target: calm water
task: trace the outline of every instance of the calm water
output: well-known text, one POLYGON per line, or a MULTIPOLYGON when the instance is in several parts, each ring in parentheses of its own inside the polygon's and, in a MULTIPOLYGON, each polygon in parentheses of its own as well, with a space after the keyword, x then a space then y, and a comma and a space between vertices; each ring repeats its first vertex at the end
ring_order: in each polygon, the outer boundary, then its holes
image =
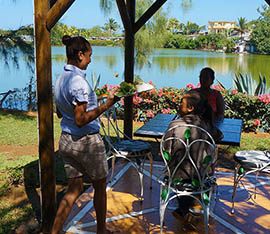
MULTIPOLYGON (((203 67, 208 66, 212 67, 216 72, 216 78, 228 88, 232 88, 232 81, 235 73, 241 72, 245 74, 251 74, 257 81, 260 73, 266 75, 269 88, 270 84, 270 56, 262 55, 243 55, 187 50, 165 49, 156 49, 149 60, 149 64, 145 65, 142 69, 135 68, 135 74, 139 75, 145 81, 152 81, 158 88, 170 86, 180 88, 189 83, 197 84, 199 72, 203 67)), ((87 72, 88 79, 91 84, 91 74, 101 75, 101 85, 106 84, 118 84, 123 80, 124 62, 124 52, 122 48, 118 47, 93 47, 93 53, 92 62, 89 66, 87 72), (116 73, 120 74, 116 79, 115 75, 116 73)), ((0 65, 0 93, 10 89, 26 87, 30 75, 23 61, 23 56, 19 59, 20 69, 16 70, 11 65, 9 69, 2 62, 0 65)), ((65 51, 64 47, 52 47, 52 66, 53 82, 61 74, 65 60, 65 51)))

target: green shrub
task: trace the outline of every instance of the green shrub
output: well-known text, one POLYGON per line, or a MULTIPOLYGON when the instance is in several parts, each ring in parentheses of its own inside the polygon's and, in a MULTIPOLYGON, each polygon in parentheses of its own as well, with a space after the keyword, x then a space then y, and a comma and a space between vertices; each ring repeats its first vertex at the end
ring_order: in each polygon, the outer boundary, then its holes
POLYGON ((261 98, 264 96, 254 96, 238 92, 235 90, 231 91, 226 91, 224 98, 226 105, 225 113, 225 117, 232 118, 241 118, 243 121, 243 131, 254 131, 261 130, 266 132, 270 132, 270 103, 268 99, 265 101, 261 98))
POLYGON ((226 52, 232 52, 235 46, 235 42, 231 39, 228 39, 225 35, 219 34, 213 34, 194 36, 194 38, 184 35, 180 35, 170 34, 165 40, 163 47, 166 48, 188 49, 200 49, 217 50, 221 50, 226 49, 226 52))
POLYGON ((23 184, 23 167, 19 166, 18 166, 11 168, 7 168, 7 176, 8 184, 11 185, 19 185, 23 184))

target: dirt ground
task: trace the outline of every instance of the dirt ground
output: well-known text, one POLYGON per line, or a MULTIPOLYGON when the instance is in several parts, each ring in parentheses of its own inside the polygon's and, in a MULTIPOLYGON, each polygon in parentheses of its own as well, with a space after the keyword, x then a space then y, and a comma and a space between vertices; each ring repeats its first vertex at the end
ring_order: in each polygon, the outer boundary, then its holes
POLYGON ((8 155, 15 156, 32 155, 37 155, 38 153, 38 147, 35 145, 16 146, 14 145, 0 145, 0 152, 4 153, 8 155))

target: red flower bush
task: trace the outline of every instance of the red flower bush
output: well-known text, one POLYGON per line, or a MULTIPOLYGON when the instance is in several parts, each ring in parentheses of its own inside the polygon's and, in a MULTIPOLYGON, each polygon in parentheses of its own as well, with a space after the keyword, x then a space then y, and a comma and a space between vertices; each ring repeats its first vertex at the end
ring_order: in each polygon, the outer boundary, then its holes
MULTIPOLYGON (((261 95, 257 97, 238 92, 237 90, 225 90, 220 84, 212 87, 222 92, 225 102, 225 117, 230 118, 241 118, 243 121, 243 131, 253 131, 255 132, 259 129, 268 132, 270 131, 270 94, 261 95)), ((134 112, 134 120, 141 121, 146 121, 151 118, 152 118, 158 113, 163 113, 168 114, 177 113, 183 93, 187 91, 199 87, 192 84, 188 84, 185 89, 179 89, 167 87, 158 89, 152 89, 152 90, 136 94, 133 96, 134 112)), ((108 85, 103 87, 108 89, 108 92, 113 92, 119 87, 108 85)), ((123 112, 124 99, 120 99, 120 103, 119 112, 123 112)))
POLYGON ((238 90, 235 89, 231 91, 232 96, 233 95, 238 93, 238 90))
POLYGON ((186 87, 188 90, 191 89, 195 89, 197 87, 193 84, 190 83, 186 85, 186 87))
POLYGON ((258 97, 260 101, 266 104, 269 104, 270 102, 270 94, 263 94, 265 95, 261 95, 258 97))
POLYGON ((261 126, 260 125, 260 120, 258 119, 254 119, 253 123, 255 127, 261 126))

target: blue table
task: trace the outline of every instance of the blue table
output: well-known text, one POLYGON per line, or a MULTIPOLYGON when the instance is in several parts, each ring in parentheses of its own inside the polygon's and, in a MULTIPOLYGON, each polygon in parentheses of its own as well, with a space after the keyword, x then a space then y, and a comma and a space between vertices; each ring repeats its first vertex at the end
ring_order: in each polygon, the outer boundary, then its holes
POLYGON ((216 125, 222 132, 224 136, 222 140, 219 142, 216 143, 218 144, 235 146, 240 146, 241 136, 242 130, 242 126, 243 122, 241 119, 237 119, 223 118, 225 119, 221 122, 217 122, 216 125))
MULTIPOLYGON (((141 127, 137 130, 135 131, 134 136, 146 137, 158 139, 162 138, 163 135, 166 131, 169 125, 169 123, 177 117, 177 115, 173 114, 158 114, 153 118, 151 119, 147 122, 141 127)), ((224 138, 219 142, 215 142, 218 144, 233 146, 240 146, 242 127, 242 121, 241 119, 237 119, 223 118, 225 119, 221 122, 216 123, 217 127, 221 130, 224 136, 224 138)))

